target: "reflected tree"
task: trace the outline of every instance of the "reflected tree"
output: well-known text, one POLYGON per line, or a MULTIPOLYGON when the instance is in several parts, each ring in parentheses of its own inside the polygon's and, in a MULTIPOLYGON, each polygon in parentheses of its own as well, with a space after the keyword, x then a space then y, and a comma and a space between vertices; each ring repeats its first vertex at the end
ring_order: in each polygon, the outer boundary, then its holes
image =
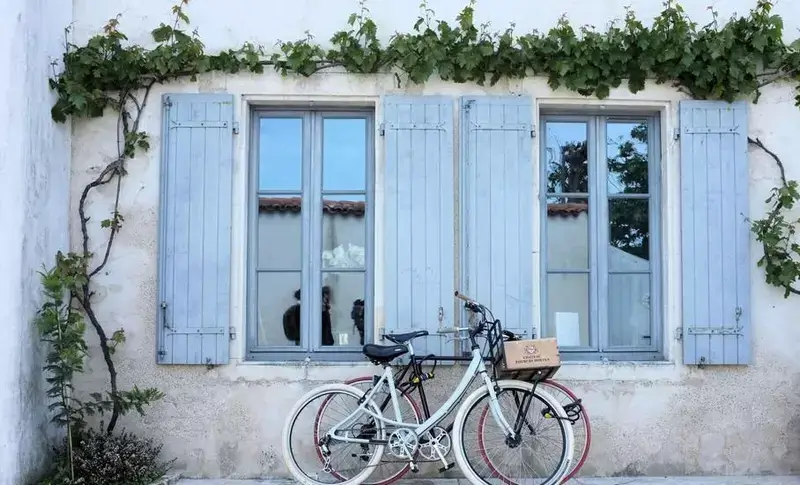
MULTIPOLYGON (((613 185, 612 201, 609 205, 609 236, 611 245, 639 258, 649 259, 649 216, 647 208, 647 199, 635 198, 625 198, 623 194, 648 194, 648 154, 641 146, 647 146, 648 138, 647 124, 641 122, 632 128, 629 136, 621 140, 609 140, 608 144, 614 146, 613 155, 607 156, 608 185, 613 185), (622 197, 614 197, 614 194, 622 194, 622 197)), ((583 194, 589 192, 588 160, 587 144, 584 140, 579 142, 569 142, 559 145, 559 156, 553 157, 549 163, 547 189, 549 193, 583 194)), ((559 197, 559 203, 585 203, 586 196, 578 197, 559 197)))

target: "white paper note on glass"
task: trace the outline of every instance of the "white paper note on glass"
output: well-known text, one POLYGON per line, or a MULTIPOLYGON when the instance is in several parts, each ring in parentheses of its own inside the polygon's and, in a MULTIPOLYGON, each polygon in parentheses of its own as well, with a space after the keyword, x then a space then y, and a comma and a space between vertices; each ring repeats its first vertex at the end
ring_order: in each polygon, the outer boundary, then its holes
POLYGON ((556 337, 559 346, 581 346, 580 329, 580 314, 572 312, 555 312, 556 337))

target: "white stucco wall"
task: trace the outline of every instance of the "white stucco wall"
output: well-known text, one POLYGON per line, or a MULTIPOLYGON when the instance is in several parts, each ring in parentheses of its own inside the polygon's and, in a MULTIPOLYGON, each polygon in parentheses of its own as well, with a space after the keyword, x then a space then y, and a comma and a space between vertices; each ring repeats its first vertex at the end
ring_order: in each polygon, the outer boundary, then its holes
POLYGON ((3 3, 3 13, 0 17, 0 157, 0 291, 3 296, 3 335, 0 344, 0 485, 26 484, 41 470, 55 434, 48 420, 41 367, 43 354, 32 321, 40 301, 39 271, 43 264, 52 265, 57 250, 66 250, 68 246, 69 154, 69 126, 55 126, 50 117, 50 110, 53 100, 47 81, 52 72, 50 60, 59 59, 63 49, 63 29, 71 22, 71 4, 58 0, 9 0, 3 3))
MULTIPOLYGON (((97 311, 109 328, 125 327, 129 340, 116 355, 122 385, 157 386, 168 395, 142 418, 130 415, 121 424, 164 441, 164 453, 175 457, 189 475, 244 477, 286 474, 279 451, 280 430, 287 411, 302 393, 324 381, 334 381, 373 372, 369 365, 271 365, 244 362, 244 338, 231 342, 232 364, 210 369, 203 366, 157 366, 154 360, 158 173, 161 118, 157 100, 164 92, 225 91, 238 95, 236 111, 243 135, 248 133, 246 110, 249 103, 305 100, 374 103, 385 93, 461 94, 528 93, 535 97, 536 110, 548 105, 583 103, 648 107, 662 111, 664 227, 664 299, 666 363, 564 364, 557 377, 583 397, 593 423, 593 451, 583 471, 587 475, 775 474, 800 472, 800 392, 800 358, 796 350, 800 332, 794 317, 800 309, 800 298, 784 299, 779 291, 764 284, 760 270, 755 269, 760 247, 752 244, 753 364, 744 368, 691 369, 680 364, 680 343, 673 338, 680 323, 679 143, 668 136, 677 125, 677 101, 684 97, 669 87, 650 85, 636 96, 617 88, 606 101, 584 100, 564 90, 553 92, 542 78, 500 83, 494 87, 447 84, 434 80, 423 86, 396 86, 392 75, 354 76, 333 72, 308 78, 283 78, 271 71, 261 75, 207 75, 195 83, 184 82, 154 88, 142 127, 151 134, 152 152, 131 162, 121 197, 126 224, 115 245, 107 270, 98 277, 97 311)), ((321 40, 343 26, 357 2, 301 1, 276 7, 253 0, 225 4, 195 1, 188 12, 209 49, 227 48, 248 40, 271 46, 276 39, 295 39, 308 28, 321 40)), ((519 31, 549 28, 565 10, 577 24, 623 16, 623 5, 631 4, 643 18, 660 11, 661 2, 567 1, 551 4, 500 1, 479 5, 477 22, 491 20, 497 29, 514 20, 519 31)), ((750 136, 757 136, 784 158, 789 178, 800 178, 800 164, 790 156, 800 150, 800 110, 794 107, 792 86, 770 86, 750 109, 750 136)), ((105 20, 123 11, 122 29, 135 42, 146 41, 149 30, 168 17, 171 1, 143 0, 110 3, 97 0, 75 1, 76 32, 79 39, 99 30, 105 20)), ((114 148, 114 117, 74 125, 72 199, 72 215, 79 192, 114 148)), ((234 253, 232 318, 238 335, 243 335, 246 221, 244 208, 247 154, 246 135, 235 139, 234 253)), ((767 155, 750 149, 751 217, 764 214, 764 200, 777 181, 778 171, 767 155)), ((374 0, 369 6, 384 36, 410 27, 417 13, 415 4, 374 0)), ((800 13, 800 4, 782 2, 776 10, 784 16, 787 32, 795 33, 800 13)), ((93 201, 88 214, 96 220, 105 218, 114 194, 103 192, 93 201)), ((430 1, 439 17, 452 18, 464 4, 454 0, 430 1)), ((94 359, 89 367, 96 371, 82 386, 86 390, 105 386, 103 362, 94 359)), ((688 12, 701 24, 710 18, 705 2, 684 2, 688 12)), ((376 265, 376 325, 382 325, 382 267, 376 265)), ((738 0, 718 4, 723 19, 733 11, 745 12, 754 2, 738 0)), ((453 388, 453 376, 440 371, 434 391, 440 396, 453 388)), ((376 165, 376 185, 383 183, 381 162, 376 165)), ((379 214, 383 207, 379 189, 374 204, 379 214)), ((92 237, 102 242, 104 234, 96 229, 92 237)), ((375 234, 381 235, 382 225, 378 217, 375 234)), ((376 252, 380 254, 383 242, 377 237, 376 252)))

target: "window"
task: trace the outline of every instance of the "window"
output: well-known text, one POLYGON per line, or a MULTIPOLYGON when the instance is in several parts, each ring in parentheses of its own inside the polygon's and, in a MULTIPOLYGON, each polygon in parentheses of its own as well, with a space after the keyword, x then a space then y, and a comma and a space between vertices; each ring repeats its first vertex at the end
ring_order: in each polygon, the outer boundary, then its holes
POLYGON ((543 138, 541 158, 542 230, 542 336, 557 338, 564 356, 577 359, 652 360, 661 357, 659 290, 659 203, 658 192, 659 150, 657 117, 569 116, 546 116, 542 121, 543 138))
POLYGON ((252 213, 250 220, 248 357, 252 359, 295 360, 309 356, 313 359, 350 359, 360 355, 361 344, 372 339, 372 211, 373 119, 370 111, 315 111, 255 111, 253 120, 252 213))

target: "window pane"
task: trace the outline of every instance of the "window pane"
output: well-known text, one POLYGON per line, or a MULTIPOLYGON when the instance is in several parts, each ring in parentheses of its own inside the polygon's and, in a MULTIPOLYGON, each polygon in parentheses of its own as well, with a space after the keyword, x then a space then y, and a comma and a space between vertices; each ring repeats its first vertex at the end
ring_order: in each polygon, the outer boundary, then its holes
POLYGON ((303 118, 260 118, 259 164, 259 189, 292 192, 301 192, 303 141, 303 118))
POLYGON ((365 269, 366 221, 365 213, 366 205, 364 196, 351 196, 326 196, 323 201, 322 248, 323 246, 322 263, 324 269, 365 269))
POLYGON ((323 190, 366 190, 366 155, 367 151, 366 134, 367 119, 363 118, 324 118, 323 123, 323 190))
POLYGON ((608 335, 610 347, 626 346, 645 347, 650 346, 653 335, 651 335, 650 292, 650 274, 610 274, 609 279, 609 292, 608 296, 609 326, 608 335))
POLYGON ((610 240, 608 262, 610 271, 617 272, 649 271, 649 201, 645 199, 610 199, 609 204, 609 234, 610 240))
POLYGON ((362 345, 362 334, 364 330, 365 316, 364 310, 365 288, 365 272, 323 272, 323 303, 322 326, 322 345, 347 346, 357 346, 362 345))
POLYGON ((547 193, 588 193, 588 187, 587 124, 583 122, 546 122, 547 193))
POLYGON ((299 345, 300 333, 300 302, 298 298, 301 282, 301 272, 262 272, 257 275, 257 313, 256 318, 257 326, 256 345, 260 347, 289 346, 299 345))
POLYGON ((289 196, 260 196, 259 201, 259 207, 257 219, 257 269, 273 269, 300 270, 302 266, 302 255, 301 197, 289 196))
POLYGON ((547 274, 547 313, 543 333, 543 337, 556 337, 560 347, 590 346, 589 305, 589 274, 547 274))
POLYGON ((549 197, 547 207, 546 237, 547 241, 547 269, 589 269, 589 212, 588 199, 582 198, 549 197))
POLYGON ((608 122, 606 126, 608 179, 608 194, 626 194, 630 193, 641 194, 648 193, 648 127, 646 122, 608 122))

